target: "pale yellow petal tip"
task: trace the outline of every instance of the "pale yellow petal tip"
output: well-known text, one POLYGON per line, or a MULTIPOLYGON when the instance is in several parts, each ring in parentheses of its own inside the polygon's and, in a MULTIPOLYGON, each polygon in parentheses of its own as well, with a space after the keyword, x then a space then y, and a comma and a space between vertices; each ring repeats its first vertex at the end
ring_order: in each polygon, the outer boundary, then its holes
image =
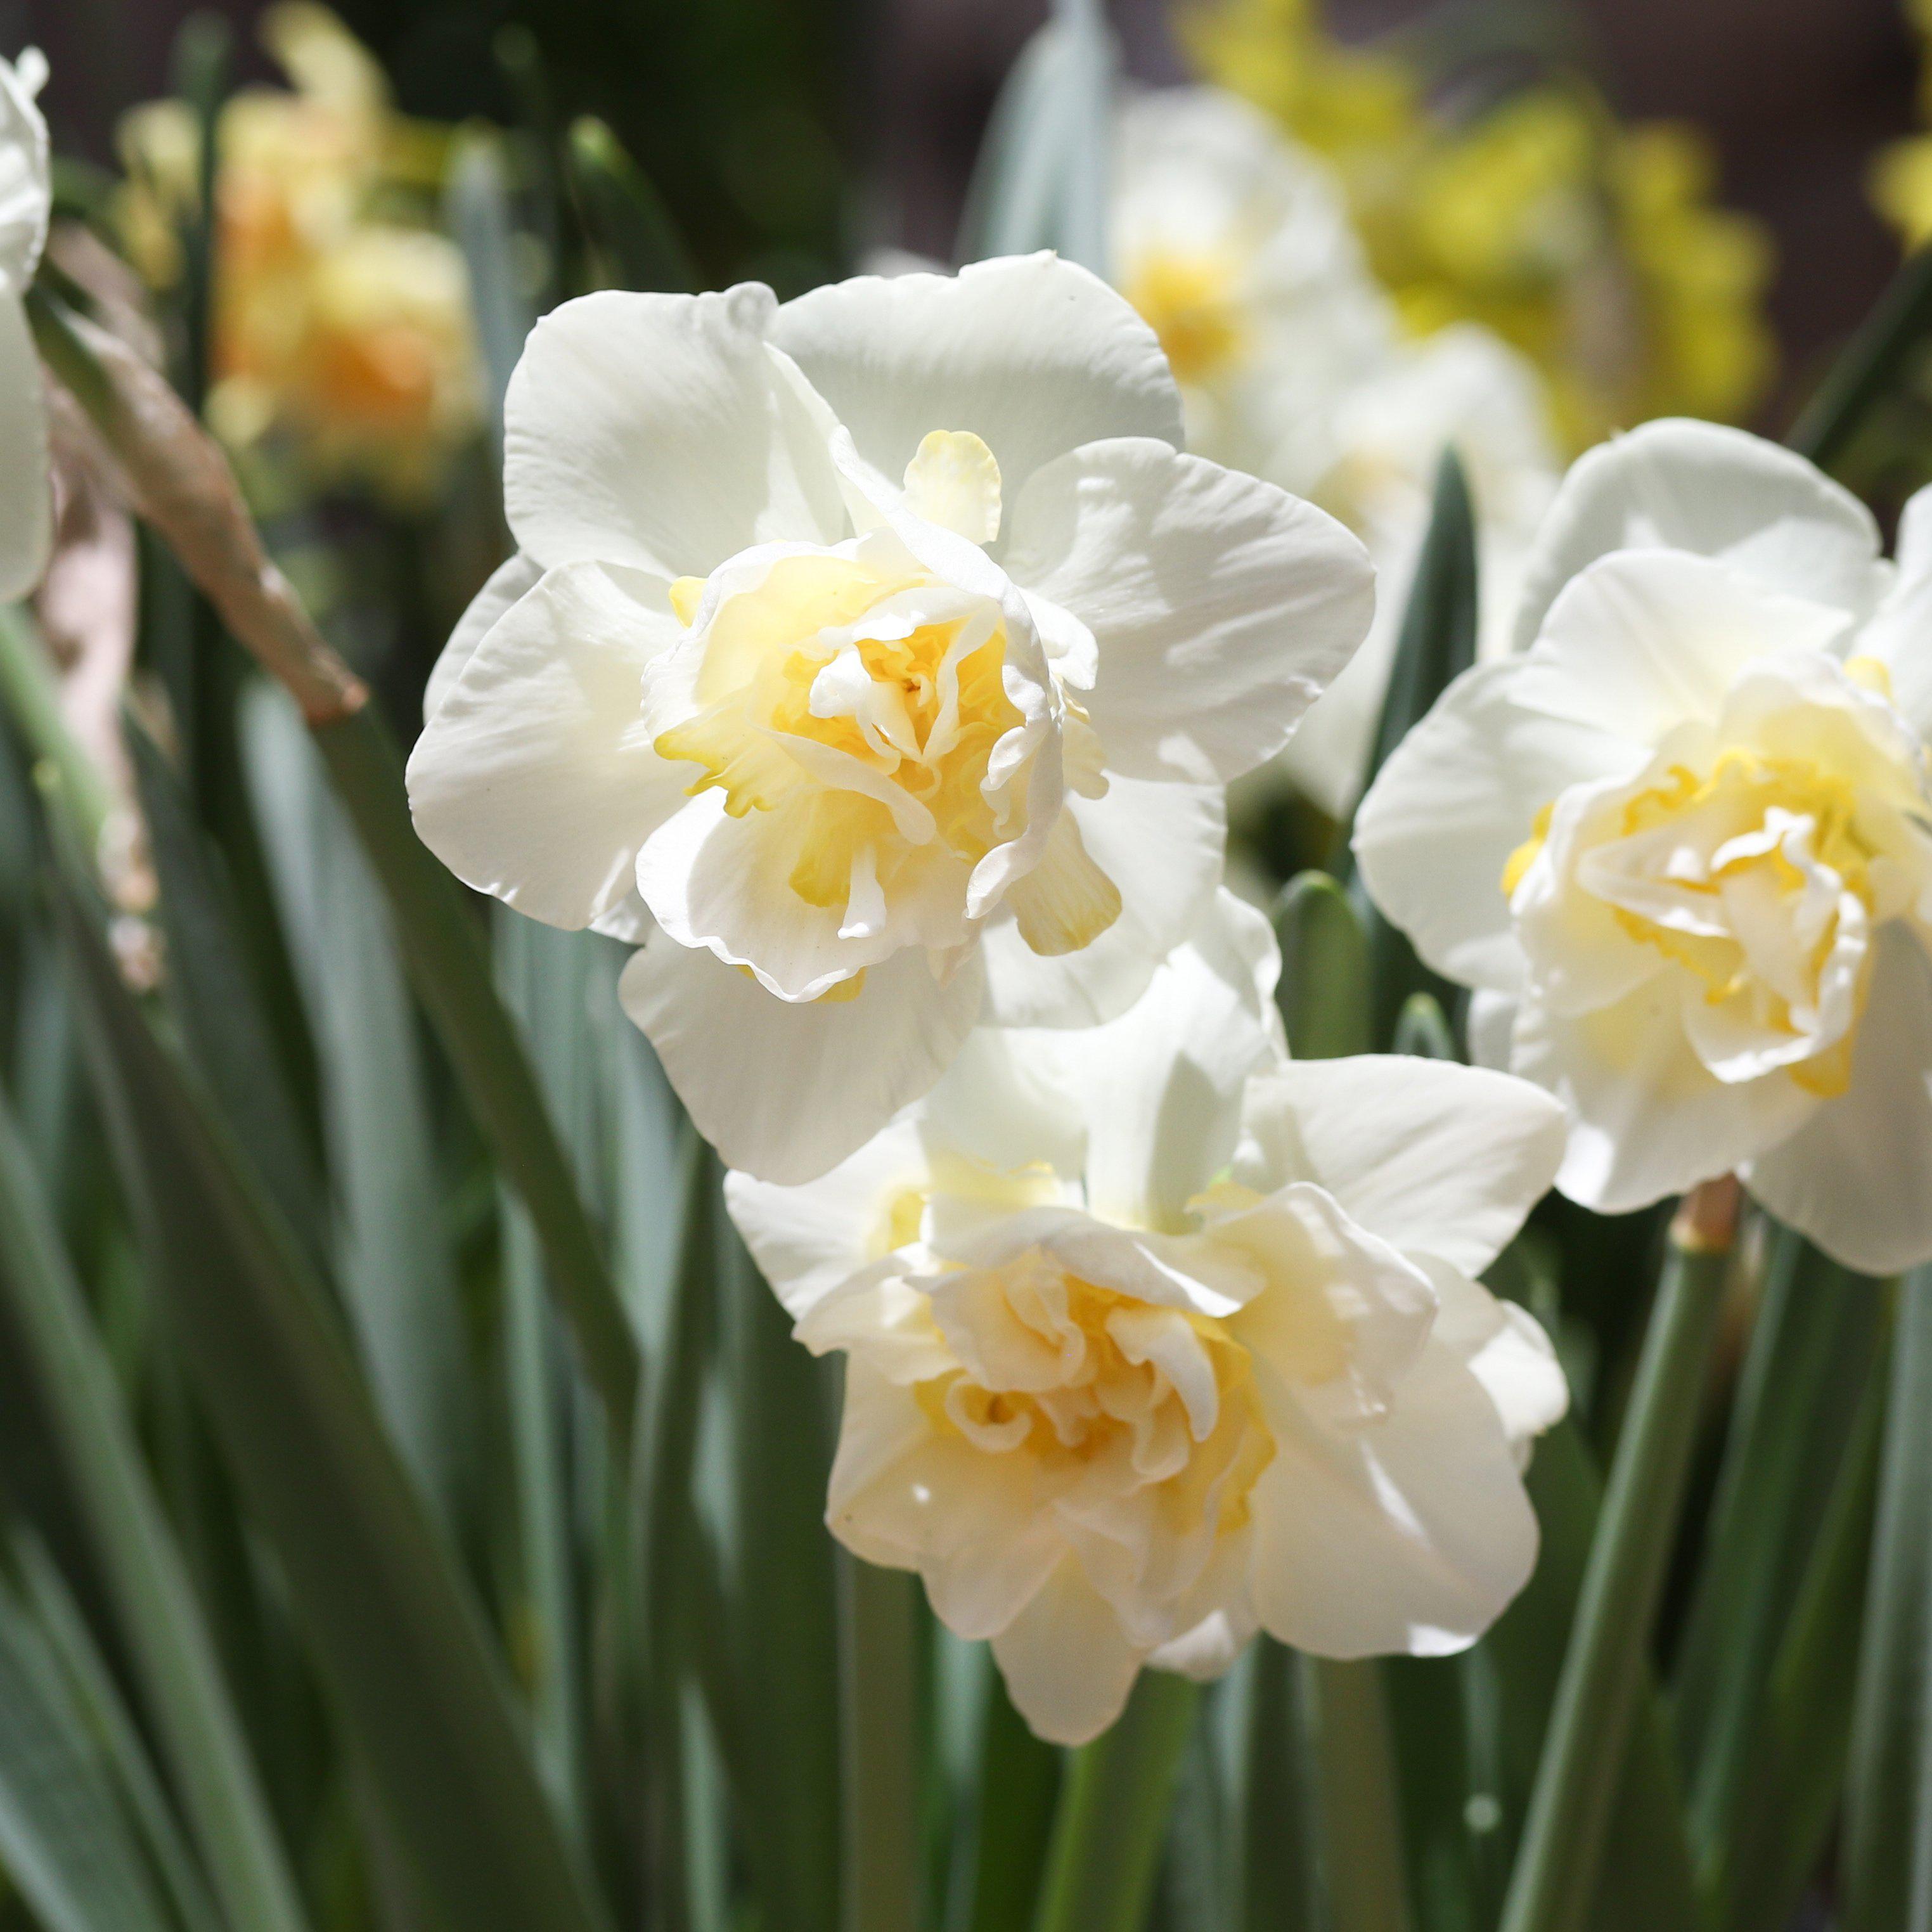
POLYGON ((1045 957, 1058 957, 1080 950, 1112 926, 1123 908, 1118 886, 1088 853, 1075 820, 1064 814, 1055 826, 1039 864, 1014 887, 1009 896, 1021 937, 1034 953, 1045 957))
POLYGON ((980 544, 990 543, 998 536, 1002 516, 1001 477, 998 462, 986 442, 971 431, 935 430, 926 434, 904 473, 907 503, 917 515, 980 544))
MULTIPOLYGON (((858 998, 866 984, 867 969, 862 968, 850 976, 838 982, 806 1004, 819 1005, 848 1004, 858 998)), ((741 962, 734 962, 734 969, 749 980, 762 985, 751 965, 741 962)))
POLYGON ((669 588, 668 599, 673 611, 680 623, 688 628, 693 622, 705 589, 706 580, 701 577, 687 575, 674 579, 669 588))
POLYGON ((1893 683, 1888 666, 1884 661, 1870 654, 1859 653, 1849 658, 1844 666, 1846 676, 1853 684, 1889 701, 1893 697, 1893 683))

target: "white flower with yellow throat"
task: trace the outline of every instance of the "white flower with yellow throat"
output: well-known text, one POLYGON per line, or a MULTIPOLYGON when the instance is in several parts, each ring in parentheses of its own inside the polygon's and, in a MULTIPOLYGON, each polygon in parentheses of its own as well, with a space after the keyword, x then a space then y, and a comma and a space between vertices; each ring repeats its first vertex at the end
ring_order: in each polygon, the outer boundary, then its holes
POLYGON ((821 1180, 790 1189, 731 1176, 729 1209, 808 1347, 846 1354, 844 1410, 827 1513, 833 1532, 866 1560, 920 1572, 938 1615, 962 1636, 989 1639, 1018 1708, 1042 1736, 1078 1743, 1113 1720, 1142 1664, 1216 1676, 1258 1629, 1320 1654, 1447 1654, 1474 1641, 1528 1578, 1538 1538, 1520 1474, 1532 1438, 1563 1412, 1564 1383, 1541 1330, 1474 1282, 1546 1186, 1563 1144, 1561 1110, 1527 1082, 1454 1064, 1388 1057, 1291 1064, 1271 998, 1279 962, 1265 920, 1225 892, 1127 1015, 1084 1032, 981 1031, 928 1098, 821 1180))
POLYGON ((1478 990, 1472 1030, 1480 1052, 1550 1088, 1570 1110, 1570 1144, 1558 1186, 1599 1210, 1629 1210, 1735 1168, 1764 1204, 1848 1266, 1882 1274, 1932 1258, 1932 802, 1925 732, 1932 724, 1932 496, 1907 509, 1895 571, 1866 510, 1798 456, 1737 430, 1668 421, 1647 426, 1587 454, 1572 470, 1533 549, 1517 624, 1522 654, 1460 679, 1388 761, 1358 817, 1355 847, 1370 894, 1439 970, 1478 990))
POLYGON ((782 304, 756 285, 705 297, 604 294, 565 305, 534 332, 508 394, 506 503, 521 551, 482 594, 439 664, 408 776, 418 830, 458 876, 539 919, 644 941, 622 989, 700 1127, 734 1166, 788 1181, 824 1172, 933 1084, 976 1023, 1087 1026, 1128 1006, 1214 891, 1220 873, 1226 782, 1274 754, 1368 627, 1373 590, 1362 547, 1329 516, 1270 486, 1181 452, 1179 398, 1154 335, 1123 301, 1081 268, 1045 256, 990 262, 953 277, 859 278, 782 304))

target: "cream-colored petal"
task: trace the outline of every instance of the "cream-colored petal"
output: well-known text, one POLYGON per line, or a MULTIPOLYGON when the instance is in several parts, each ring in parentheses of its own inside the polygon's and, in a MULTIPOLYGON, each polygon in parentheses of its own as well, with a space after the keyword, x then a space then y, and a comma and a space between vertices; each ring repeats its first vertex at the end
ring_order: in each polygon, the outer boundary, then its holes
POLYGON ((885 478, 899 478, 929 430, 969 431, 986 442, 998 466, 1005 501, 1016 502, 1034 470, 1066 451, 1106 436, 1151 435, 1178 447, 1181 440, 1178 396, 1155 337, 1123 300, 1088 272, 1048 254, 982 262, 951 275, 862 277, 814 290, 778 310, 770 332, 850 431, 860 455, 885 478))
POLYGON ((682 800, 676 772, 653 752, 640 706, 644 665, 681 634, 674 619, 639 602, 604 570, 586 564, 550 572, 496 622, 476 646, 416 744, 406 769, 410 806, 418 836, 460 878, 548 923, 576 929, 620 913, 632 893, 637 852, 653 829, 682 800))
POLYGON ((1826 1102, 1789 1138, 1747 1164, 1742 1172, 1751 1192, 1776 1215, 1845 1265, 1875 1276, 1898 1273, 1932 1259, 1932 970, 1919 939, 1900 923, 1878 934, 1871 983, 1854 1052, 1850 1082, 1844 1094, 1826 1102))
POLYGON ((546 567, 586 558, 626 564, 673 578, 705 575, 740 549, 781 539, 835 543, 847 534, 848 516, 819 419, 766 345, 776 304, 770 290, 752 284, 700 296, 604 292, 564 303, 536 326, 506 396, 505 500, 509 521, 521 548, 546 567))
POLYGON ((1433 1254, 1470 1275, 1488 1267, 1551 1185, 1564 1151, 1564 1110, 1550 1095, 1526 1081, 1478 1068, 1405 1057, 1369 1055, 1289 1064, 1250 1084, 1244 1108, 1243 1150, 1235 1172, 1250 1184, 1268 1192, 1293 1180, 1311 1180, 1327 1190, 1360 1226, 1402 1250, 1433 1254))
POLYGON ((541 568, 520 551, 498 566, 472 598, 430 671, 423 694, 423 718, 427 724, 457 682, 478 645, 510 608, 536 585, 542 574, 541 568))
POLYGON ((1876 523, 1859 501, 1796 453, 1744 431, 1706 422, 1666 418, 1649 423, 1590 450, 1570 469, 1539 532, 1526 568, 1515 630, 1516 649, 1527 649, 1562 586, 1598 558, 1618 550, 1666 547, 1724 561, 1771 590, 1819 601, 1862 616, 1882 594, 1886 584, 1876 523))
POLYGON ((730 1166, 772 1182, 795 1184, 816 1178, 855 1152, 898 1111, 929 1090, 950 1062, 980 1014, 985 982, 977 956, 968 956, 943 982, 936 979, 925 952, 908 950, 870 969, 855 997, 806 1003, 784 1001, 704 948, 686 947, 660 933, 626 968, 619 989, 626 1012, 646 1031, 694 1122, 730 1166))
POLYGON ((7 452, 4 470, 0 470, 0 602, 19 600, 34 588, 46 569, 51 539, 52 517, 46 402, 40 364, 20 298, 0 284, 0 448, 7 452))
POLYGON ((1027 1607, 993 1642, 993 1650, 1010 1698, 1035 1734, 1050 1742, 1072 1746, 1088 1742, 1108 1728, 1120 1714, 1142 1663, 1142 1654, 1129 1644, 1112 1610, 1070 1558, 1063 1561, 1027 1607))

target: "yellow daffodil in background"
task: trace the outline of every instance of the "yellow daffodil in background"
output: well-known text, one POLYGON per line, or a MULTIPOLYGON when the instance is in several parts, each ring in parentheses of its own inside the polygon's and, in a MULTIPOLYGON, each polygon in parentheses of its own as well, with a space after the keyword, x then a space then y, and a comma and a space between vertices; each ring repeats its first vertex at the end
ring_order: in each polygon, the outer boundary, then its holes
POLYGON ((1770 375, 1774 350, 1760 306, 1770 268, 1768 242, 1755 222, 1712 204, 1712 160, 1696 133, 1672 124, 1623 127, 1580 78, 1536 82, 1466 120, 1436 108, 1420 68, 1391 53, 1344 49, 1330 38, 1310 0, 1228 0, 1193 18, 1188 39, 1204 71, 1270 112, 1297 136, 1329 156, 1340 172, 1371 264, 1412 332, 1424 335, 1459 320, 1481 322, 1533 358, 1545 378, 1554 424, 1567 446, 1579 450, 1613 429, 1667 412, 1732 420, 1749 410, 1770 375))
POLYGON ((1906 507, 1894 566, 1865 507, 1798 455, 1736 430, 1682 420, 1650 424, 1586 454, 1567 477, 1526 569, 1516 656, 1465 674, 1390 758, 1360 811, 1354 848, 1370 894, 1439 971, 1477 990, 1470 1035, 1478 1057, 1540 1082, 1566 1102, 1572 1124, 1558 1188, 1600 1213, 1629 1210, 1734 1169, 1769 1210, 1848 1267, 1884 1275, 1932 1258, 1932 492, 1906 507))
MULTIPOLYGON (((286 449, 305 476, 322 484, 358 482, 406 500, 432 489, 452 453, 480 422, 479 379, 464 263, 452 242, 412 215, 437 187, 444 144, 440 134, 395 115, 381 69, 326 8, 286 3, 264 16, 262 38, 295 86, 242 91, 222 110, 219 127, 210 423, 238 451, 286 449)), ((182 272, 179 226, 196 193, 197 139, 186 107, 165 101, 137 110, 123 122, 121 140, 129 177, 123 224, 136 262, 157 286, 170 286, 182 272)))
POLYGON ((1496 1300, 1474 1279, 1521 1226, 1562 1154, 1561 1110, 1528 1083, 1479 1069, 1393 1057, 1290 1063, 1272 997, 1280 961, 1266 919, 1224 892, 1125 1016, 1084 1032, 981 1031, 933 1094, 819 1181, 793 1188, 730 1178, 729 1209, 808 1347, 847 1355, 842 1428, 826 1517, 834 1532, 868 1562, 920 1572, 937 1615, 962 1636, 989 1640, 1015 1704, 1042 1737, 1077 1744, 1113 1721, 1144 1664, 1208 1678, 1226 1671, 1258 1628, 1317 1655, 1449 1654, 1473 1643, 1527 1580, 1538 1539, 1521 1474, 1534 1436, 1564 1414, 1568 1391, 1546 1337, 1526 1312, 1496 1300))
POLYGON ((1274 755, 1369 628, 1373 576, 1362 545, 1329 515, 1270 484, 1182 452, 1181 400, 1156 336, 1124 301, 1084 269, 1046 254, 985 261, 952 276, 856 278, 781 304, 759 284, 702 296, 604 292, 563 304, 532 332, 506 396, 506 507, 521 553, 487 586, 443 652, 407 775, 418 833, 459 877, 542 920, 641 943, 620 989, 698 1126, 731 1165, 780 1182, 822 1174, 933 1084, 980 1020, 1081 1028, 1112 1018, 1135 999, 1216 890, 1223 857, 1226 783, 1274 755))

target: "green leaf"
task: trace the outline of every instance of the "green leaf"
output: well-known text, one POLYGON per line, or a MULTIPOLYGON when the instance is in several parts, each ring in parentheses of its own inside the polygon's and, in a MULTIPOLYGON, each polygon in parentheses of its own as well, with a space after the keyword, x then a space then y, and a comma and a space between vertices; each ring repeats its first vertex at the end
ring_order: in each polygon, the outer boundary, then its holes
POLYGON ((1402 1844, 1416 1922, 1434 1932, 1487 1932, 1477 1878, 1478 1840, 1471 1827, 1472 1750, 1466 1706, 1465 1659, 1391 1657, 1380 1668, 1388 1731, 1398 1778, 1402 1844))
POLYGON ((922 1908, 920 1833, 923 1784, 919 1742, 920 1648, 916 1576, 904 1571, 878 1568, 842 1550, 838 1564, 839 1649, 843 1789, 843 1932, 918 1932, 922 1908))
POLYGON ((1238 1847, 1240 1876, 1242 1932, 1314 1932, 1322 1923, 1318 1869, 1318 1794, 1312 1747, 1308 1674, 1295 1654, 1264 1635, 1252 1642, 1228 1680, 1229 1694, 1237 1700, 1241 1788, 1238 1847))
POLYGON ((1709 1863, 1727 1834, 1730 1814, 1746 1775, 1766 1687, 1838 1468, 1841 1445, 1870 1377, 1880 1315, 1880 1286, 1828 1260, 1790 1230, 1777 1230, 1756 1320, 1742 1370, 1720 1477, 1703 1540, 1703 1561, 1678 1651, 1672 1703, 1680 1747, 1690 1772, 1690 1827, 1701 1862, 1709 1863))
POLYGON ((640 291, 690 292, 703 286, 701 276, 658 192, 604 121, 586 115, 572 123, 565 142, 568 177, 582 223, 607 286, 640 291))
POLYGON ((46 1932, 168 1932, 168 1922, 107 1769, 45 1640, 10 1593, 0 1590, 0 1862, 46 1932))
POLYGON ((509 204, 501 136, 472 128, 458 136, 445 197, 445 219, 464 257, 471 311, 487 382, 491 436, 500 466, 503 457, 504 395, 535 320, 518 261, 518 238, 509 204))
POLYGON ((1360 920, 1346 891, 1326 873, 1311 870, 1298 875, 1283 890, 1273 916, 1283 962, 1277 994, 1292 1053, 1299 1059, 1339 1057, 1368 1051, 1370 1019, 1366 941, 1360 920))
POLYGON ((1886 1375, 1879 1372, 1869 1378, 1842 1458, 1836 1484, 1772 1676, 1748 1756, 1749 1768, 1712 1889, 1718 1905, 1713 1922, 1724 1932, 1766 1932, 1790 1925, 1828 1842, 1843 1790, 1858 1683, 1888 1390, 1886 1375))
POLYGON ((1843 1932, 1887 1932, 1922 1925, 1919 1892, 1932 1881, 1932 1726, 1928 1726, 1928 1696, 1932 1696, 1932 1267, 1909 1274, 1900 1290, 1876 1521, 1846 1774, 1841 1869, 1843 1932))
POLYGON ((371 706, 312 731, 388 900, 405 964, 481 1126, 532 1217, 544 1249, 550 1284, 570 1324, 585 1374, 604 1402, 617 1460, 626 1455, 639 1372, 638 1348, 560 1141, 514 1024, 495 992, 476 925, 458 883, 416 837, 395 748, 371 706))
POLYGON ((90 856, 98 854, 102 835, 116 809, 112 795, 98 767, 74 741, 62 712, 50 658, 26 606, 0 604, 0 701, 12 718, 28 757, 50 767, 65 806, 90 856))
POLYGON ((735 1687, 746 1736, 733 1757, 753 1876, 768 1922, 792 1932, 831 1932, 838 1923, 840 1845, 838 1676, 832 1548, 823 1524, 831 1450, 826 1371, 791 1337, 791 1324, 727 1220, 719 1216, 718 1280, 726 1324, 725 1360, 731 1444, 734 1545, 729 1568, 735 1687))
POLYGON ((1318 1861, 1330 1932, 1406 1932, 1412 1921, 1404 1880, 1403 1820, 1381 1672, 1376 1660, 1346 1661, 1311 1657, 1301 1659, 1313 1714, 1318 1828, 1318 1861))
POLYGON ((154 1282, 169 1300, 174 1332, 257 1528, 287 1578, 288 1598, 388 1827, 426 1897, 458 1924, 478 1932, 599 1932, 605 1922, 549 1808, 514 1718, 502 1669, 443 1539, 431 1525, 331 1317, 329 1300, 236 1155, 210 1106, 128 996, 99 937, 70 900, 61 918, 93 1028, 101 1101, 131 1155, 129 1178, 159 1238, 154 1282))
POLYGON ((1200 1693, 1195 1683, 1165 1671, 1142 1670, 1120 1716, 1109 1730, 1074 1753, 1057 1810, 1035 1932, 1139 1932, 1145 1921, 1177 1771, 1195 1720, 1200 1693))
POLYGON ((444 1222, 421 1043, 388 910, 293 706, 281 691, 256 680, 244 693, 239 726, 247 778, 320 1067, 325 1132, 338 1212, 336 1268, 380 1408, 405 1460, 450 1533, 459 1540, 473 1494, 480 1425, 464 1319, 444 1222))
POLYGON ((1112 162, 1112 100, 1118 55, 1099 0, 1054 0, 1052 16, 1033 37, 1013 64, 993 110, 962 214, 957 255, 962 262, 1049 248, 1105 277, 1108 272, 1107 221, 1112 162))
POLYGON ((312 1150, 274 1048, 239 939, 237 911, 220 855, 201 835, 174 772, 158 746, 130 714, 123 727, 160 889, 160 912, 169 950, 166 986, 196 1061, 268 1191, 313 1258, 328 1252, 325 1195, 312 1150))
POLYGON ((82 1522, 112 1598, 152 1718, 214 1886, 236 1924, 271 1932, 302 1932, 303 1914, 211 1642, 172 1533, 154 1491, 81 1290, 50 1216, 10 1106, 0 1100, 0 1274, 56 1436, 58 1449, 82 1510, 82 1522))
POLYGON ((1453 1060, 1458 1058, 1453 1032, 1440 1002, 1429 992, 1420 991, 1410 994, 1400 1010, 1394 1032, 1394 1052, 1438 1060, 1453 1060))
POLYGON ((1932 328, 1932 248, 1922 247, 1909 256, 1792 426, 1786 438, 1789 446, 1827 470, 1836 464, 1873 406, 1898 383, 1907 356, 1932 328))
POLYGON ((1036 1736, 1013 1706, 986 1646, 974 1648, 981 1687, 976 1762, 967 1786, 956 1854, 962 1861, 946 1918, 950 1932, 1004 1932, 1029 1924, 1040 1896, 1061 1779, 1063 1752, 1036 1736))
POLYGON ((1642 1717, 1646 1662, 1658 1601, 1682 1504, 1731 1249, 1719 1196, 1699 1195, 1676 1225, 1597 1525, 1502 1922, 1504 1932, 1578 1932, 1588 1923, 1633 1738, 1642 1717))

